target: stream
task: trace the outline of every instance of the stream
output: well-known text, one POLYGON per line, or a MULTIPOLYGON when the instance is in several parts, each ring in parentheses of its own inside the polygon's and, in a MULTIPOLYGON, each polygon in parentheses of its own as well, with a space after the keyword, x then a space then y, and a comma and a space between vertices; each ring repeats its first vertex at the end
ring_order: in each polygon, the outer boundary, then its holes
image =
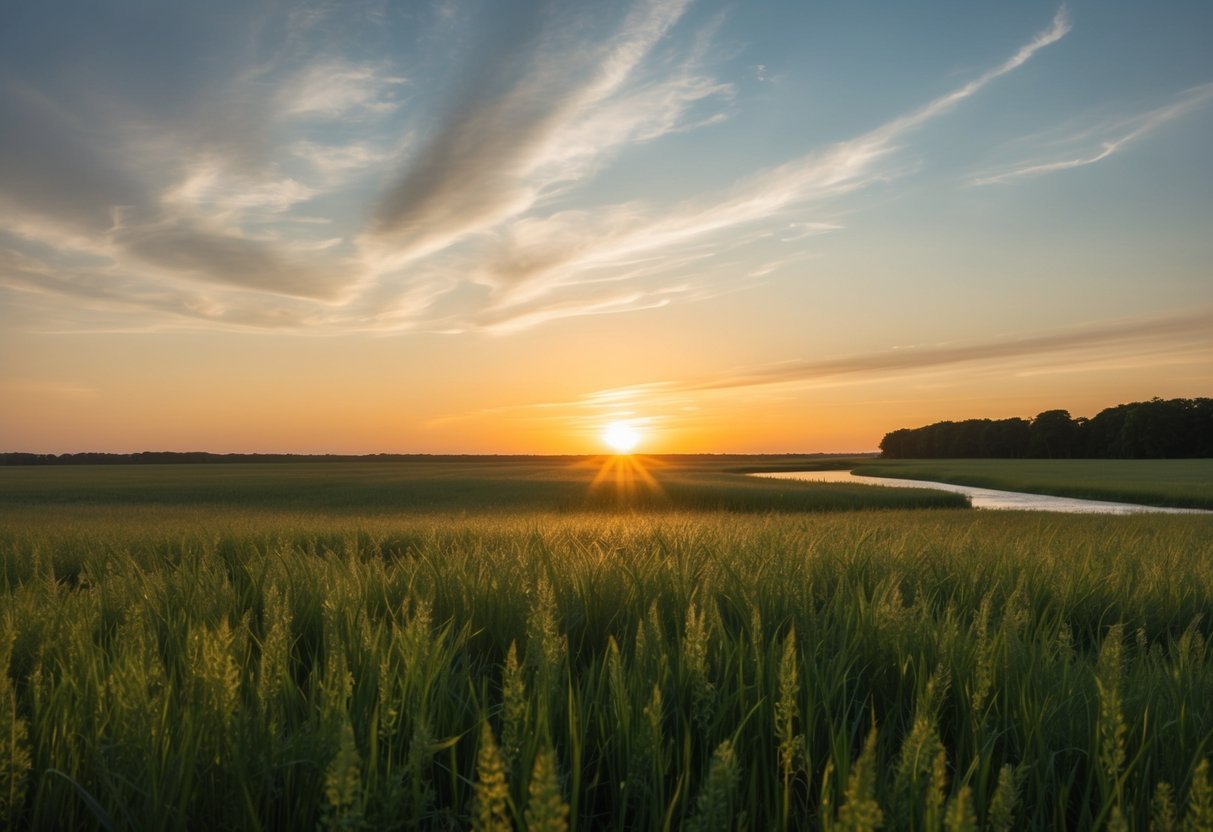
POLYGON ((1213 514, 1211 510, 1149 506, 1139 504, 1054 496, 1001 490, 929 481, 871 476, 857 476, 850 471, 758 472, 752 476, 819 482, 937 489, 963 494, 969 497, 974 508, 979 509, 1047 511, 1073 513, 1099 513, 1120 515, 1143 513, 1191 514, 1213 514))

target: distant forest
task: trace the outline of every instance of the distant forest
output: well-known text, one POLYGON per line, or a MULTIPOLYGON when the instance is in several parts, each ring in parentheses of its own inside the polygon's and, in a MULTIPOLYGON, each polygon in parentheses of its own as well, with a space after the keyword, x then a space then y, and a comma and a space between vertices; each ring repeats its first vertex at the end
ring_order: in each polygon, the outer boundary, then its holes
POLYGON ((1213 457, 1213 399, 1208 398, 1155 400, 1125 404, 1105 409, 1092 418, 1072 418, 1067 410, 1048 410, 1029 420, 1021 418, 945 421, 917 428, 903 428, 887 434, 880 443, 883 458, 1209 458, 1213 457))

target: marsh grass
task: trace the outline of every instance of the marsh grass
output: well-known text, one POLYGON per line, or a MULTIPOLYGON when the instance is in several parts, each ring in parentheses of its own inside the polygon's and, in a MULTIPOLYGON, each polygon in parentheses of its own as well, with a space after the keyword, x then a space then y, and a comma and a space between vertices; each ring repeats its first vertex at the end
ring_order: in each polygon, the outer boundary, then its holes
POLYGON ((878 818, 890 829, 1146 827, 1153 818, 1196 823, 1211 815, 1207 762, 1213 748, 1213 523, 1202 517, 1101 517, 961 512, 856 512, 840 514, 632 513, 537 513, 344 517, 190 509, 99 509, 88 505, 59 510, 54 524, 33 507, 0 514, 0 809, 9 825, 42 829, 563 828, 871 828, 878 818))

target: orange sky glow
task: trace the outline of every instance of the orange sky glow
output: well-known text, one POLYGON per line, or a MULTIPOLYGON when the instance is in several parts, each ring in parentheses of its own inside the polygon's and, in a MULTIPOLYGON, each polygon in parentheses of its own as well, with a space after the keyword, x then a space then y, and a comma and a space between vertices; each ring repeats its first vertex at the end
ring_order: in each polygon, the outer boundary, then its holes
POLYGON ((391 4, 377 12, 333 3, 292 15, 292 5, 238 4, 219 15, 204 4, 100 4, 78 18, 28 3, 0 38, 0 452, 605 453, 608 424, 632 425, 638 454, 873 452, 886 432, 947 419, 1029 417, 1051 408, 1086 417, 1123 402, 1213 394, 1213 164, 1213 68, 1207 44, 1213 6, 1181 3, 1164 12, 1136 4, 1031 1, 996 7, 890 6, 877 16, 847 5, 670 0, 540 5, 520 2, 391 4))

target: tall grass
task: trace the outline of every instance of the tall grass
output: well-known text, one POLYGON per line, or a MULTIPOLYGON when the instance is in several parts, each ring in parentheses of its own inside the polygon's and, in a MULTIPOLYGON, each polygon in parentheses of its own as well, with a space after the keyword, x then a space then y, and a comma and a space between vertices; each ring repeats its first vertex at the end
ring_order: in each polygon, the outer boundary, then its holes
POLYGON ((475 829, 850 829, 1145 828, 1153 820, 1204 823, 1211 817, 1208 760, 1213 753, 1213 523, 1202 517, 1049 517, 1031 514, 886 512, 804 516, 701 513, 313 519, 250 514, 229 519, 132 515, 38 525, 15 514, 0 524, 0 767, 0 818, 18 828, 475 829))

